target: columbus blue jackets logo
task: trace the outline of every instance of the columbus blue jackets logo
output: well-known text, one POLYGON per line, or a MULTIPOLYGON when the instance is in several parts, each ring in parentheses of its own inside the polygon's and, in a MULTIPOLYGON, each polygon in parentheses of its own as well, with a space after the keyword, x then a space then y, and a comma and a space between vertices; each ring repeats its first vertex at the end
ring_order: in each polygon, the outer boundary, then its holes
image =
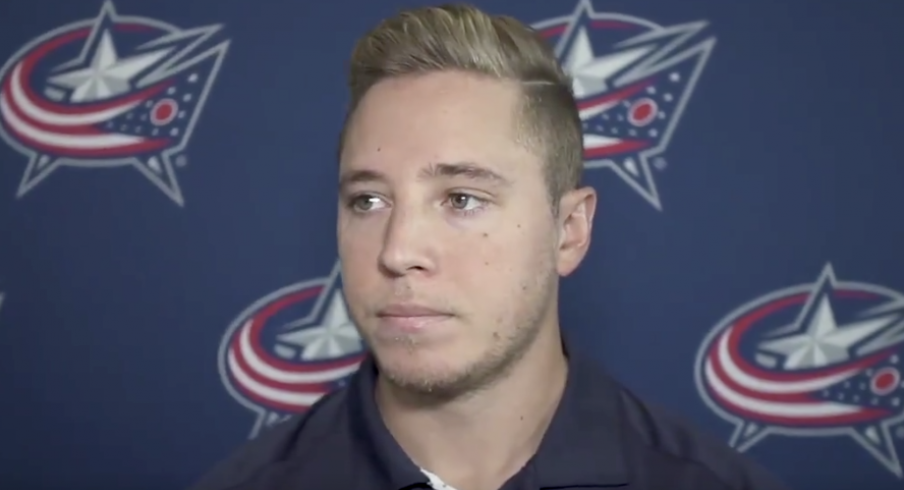
POLYGON ((176 160, 186 148, 228 47, 228 41, 213 42, 212 38, 221 28, 217 25, 185 29, 154 19, 118 15, 112 2, 107 1, 96 18, 65 25, 34 39, 12 56, 0 70, 0 137, 28 159, 16 195, 21 198, 61 167, 99 168, 133 166, 177 204, 183 205, 183 197, 174 168, 176 160))
POLYGON ((553 45, 563 67, 573 79, 573 90, 577 99, 584 130, 585 168, 609 168, 654 207, 661 210, 662 205, 653 172, 654 168, 664 166, 665 160, 660 156, 665 150, 715 44, 715 37, 703 35, 708 22, 700 21, 666 27, 644 19, 628 15, 595 11, 590 0, 581 0, 573 14, 536 23, 532 25, 553 45))
POLYGON ((294 415, 303 413, 325 394, 344 385, 350 375, 356 372, 364 354, 364 344, 349 316, 343 295, 338 262, 329 277, 300 282, 274 292, 257 301, 240 314, 228 329, 221 343, 219 354, 219 370, 227 390, 237 401, 254 412, 257 418, 250 435, 255 438, 260 430, 294 415))
POLYGON ((833 436, 857 443, 893 474, 902 477, 902 468, 894 443, 904 432, 904 295, 884 287, 864 283, 838 280, 829 263, 815 282, 782 289, 750 302, 725 317, 707 336, 697 356, 695 372, 698 390, 705 401, 715 413, 736 426, 729 443, 742 452, 763 441, 769 436, 818 437, 821 446, 829 444, 825 436, 833 436))

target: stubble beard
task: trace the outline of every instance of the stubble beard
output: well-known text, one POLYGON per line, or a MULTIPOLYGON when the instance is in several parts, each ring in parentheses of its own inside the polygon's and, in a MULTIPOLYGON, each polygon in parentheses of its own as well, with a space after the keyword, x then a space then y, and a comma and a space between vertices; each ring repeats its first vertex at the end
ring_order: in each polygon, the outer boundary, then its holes
MULTIPOLYGON (((519 308, 502 330, 509 333, 500 337, 482 357, 461 369, 442 373, 392 369, 392 363, 380 363, 379 356, 375 356, 380 374, 394 390, 416 399, 423 404, 440 404, 469 397, 489 388, 505 378, 533 346, 542 330, 547 311, 552 302, 557 274, 550 263, 542 272, 524 284, 522 289, 525 293, 517 301, 519 308)), ((391 340, 412 352, 420 347, 415 337, 399 337, 391 340)))

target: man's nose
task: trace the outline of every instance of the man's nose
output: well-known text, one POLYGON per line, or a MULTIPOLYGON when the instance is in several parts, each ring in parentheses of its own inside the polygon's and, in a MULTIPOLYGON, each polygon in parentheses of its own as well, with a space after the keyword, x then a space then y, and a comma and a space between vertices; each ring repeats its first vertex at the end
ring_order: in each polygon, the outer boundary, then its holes
POLYGON ((400 276, 408 274, 414 271, 424 272, 433 270, 435 263, 434 251, 437 238, 436 230, 432 229, 429 213, 419 210, 394 207, 385 227, 381 253, 379 258, 381 267, 389 274, 395 276, 400 276))

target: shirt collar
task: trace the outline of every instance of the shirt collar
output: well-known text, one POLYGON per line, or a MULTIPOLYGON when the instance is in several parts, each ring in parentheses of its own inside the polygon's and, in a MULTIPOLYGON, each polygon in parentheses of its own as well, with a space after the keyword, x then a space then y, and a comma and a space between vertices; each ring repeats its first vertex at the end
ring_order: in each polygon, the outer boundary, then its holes
MULTIPOLYGON (((622 485, 628 483, 628 475, 622 445, 623 440, 619 391, 616 383, 590 361, 570 351, 562 342, 568 354, 569 373, 561 401, 537 452, 527 465, 532 467, 540 488, 553 488, 622 485)), ((374 389, 377 373, 373 359, 368 354, 349 387, 349 406, 354 437, 373 467, 392 488, 400 489, 428 483, 428 479, 406 454, 392 436, 382 420, 374 398, 374 389)))

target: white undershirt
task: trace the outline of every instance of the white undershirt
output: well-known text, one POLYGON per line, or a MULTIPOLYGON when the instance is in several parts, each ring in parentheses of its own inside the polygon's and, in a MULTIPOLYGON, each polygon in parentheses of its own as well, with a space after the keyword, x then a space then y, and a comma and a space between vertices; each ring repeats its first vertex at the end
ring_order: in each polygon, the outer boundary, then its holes
POLYGON ((429 483, 434 490, 456 490, 455 488, 449 485, 444 482, 436 475, 422 468, 421 467, 421 471, 429 478, 429 483))

